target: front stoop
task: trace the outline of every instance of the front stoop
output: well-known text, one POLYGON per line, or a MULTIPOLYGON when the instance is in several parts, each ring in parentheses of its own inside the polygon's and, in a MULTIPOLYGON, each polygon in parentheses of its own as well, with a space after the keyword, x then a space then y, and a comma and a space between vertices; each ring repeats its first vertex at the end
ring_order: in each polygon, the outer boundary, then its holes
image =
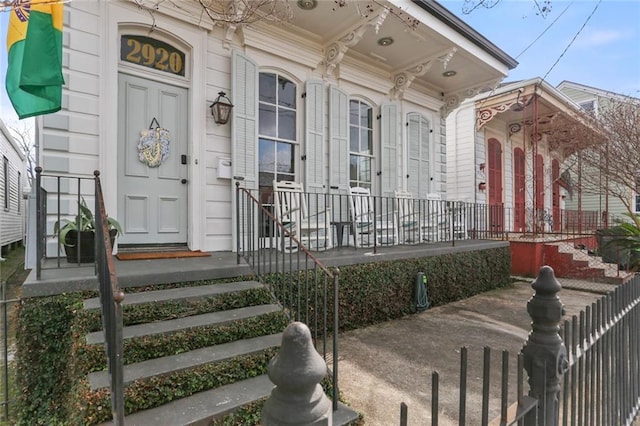
MULTIPOLYGON (((283 314, 279 305, 273 304, 263 285, 252 280, 230 283, 186 286, 178 288, 130 293, 126 294, 123 304, 125 314, 138 307, 165 305, 170 306, 188 303, 197 304, 206 299, 210 300, 240 292, 257 292, 247 299, 258 300, 254 305, 237 307, 229 310, 189 314, 176 313, 174 318, 166 318, 167 310, 160 309, 165 317, 152 320, 146 323, 128 325, 122 329, 125 343, 134 339, 151 340, 200 329, 204 333, 215 333, 216 327, 237 323, 245 325, 253 319, 283 314)), ((132 413, 125 417, 125 424, 157 426, 162 425, 207 425, 242 407, 270 396, 273 386, 266 373, 175 399, 160 406, 132 413)), ((125 387, 143 383, 152 383, 156 380, 193 369, 204 368, 258 354, 280 347, 282 336, 281 329, 255 337, 247 337, 225 343, 202 347, 176 354, 128 364, 124 366, 124 381, 125 387)), ((88 380, 91 391, 97 391, 109 387, 109 376, 105 370, 89 373, 88 380)), ((347 425, 358 419, 358 414, 341 404, 334 414, 334 425, 347 425)), ((87 334, 86 341, 88 345, 104 345, 104 336, 102 330, 87 334)), ((95 312, 99 310, 99 298, 85 300, 84 309, 95 312)), ((247 336, 253 335, 248 329, 247 336)))
POLYGON ((576 248, 572 242, 552 242, 545 244, 544 249, 545 264, 553 267, 556 277, 583 279, 614 284, 623 284, 635 274, 624 271, 618 269, 618 265, 603 262, 601 257, 590 255, 586 249, 576 248))

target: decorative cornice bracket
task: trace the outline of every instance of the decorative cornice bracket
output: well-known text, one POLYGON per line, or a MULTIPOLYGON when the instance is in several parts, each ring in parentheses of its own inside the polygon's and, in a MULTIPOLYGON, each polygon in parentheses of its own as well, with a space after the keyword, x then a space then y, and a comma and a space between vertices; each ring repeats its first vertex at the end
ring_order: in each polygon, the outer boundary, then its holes
POLYGON ((433 64, 433 60, 430 59, 422 63, 410 67, 394 75, 393 80, 394 86, 390 92, 391 99, 397 99, 401 97, 406 89, 408 88, 416 77, 420 77, 427 73, 433 64))
POLYGON ((326 50, 324 59, 325 73, 329 74, 333 73, 337 65, 341 62, 349 48, 354 46, 359 43, 367 30, 371 27, 373 27, 377 33, 385 20, 389 13, 389 9, 385 8, 381 8, 379 11, 364 23, 351 31, 347 34, 336 41, 330 44, 326 50))

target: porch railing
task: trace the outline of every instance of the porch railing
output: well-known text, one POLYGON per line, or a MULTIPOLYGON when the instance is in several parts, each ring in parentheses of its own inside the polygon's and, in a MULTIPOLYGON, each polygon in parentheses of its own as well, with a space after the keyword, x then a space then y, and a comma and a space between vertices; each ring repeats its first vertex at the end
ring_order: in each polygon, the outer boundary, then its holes
POLYGON ((247 262, 260 281, 266 284, 292 321, 304 322, 310 329, 315 347, 323 357, 332 376, 332 389, 333 411, 338 409, 339 384, 338 377, 338 318, 339 270, 328 268, 314 256, 284 224, 279 221, 267 207, 260 202, 252 192, 236 185, 236 241, 238 264, 243 259, 247 262), (280 250, 276 247, 295 247, 295 250, 280 250))
MULTIPOLYGON (((79 206, 84 201, 84 197, 95 198, 95 177, 64 175, 58 175, 43 173, 42 167, 36 167, 36 237, 36 277, 40 281, 43 269, 50 268, 61 269, 64 256, 64 242, 59 240, 57 234, 53 232, 53 225, 49 228, 49 221, 53 219, 53 223, 58 223, 61 227, 65 220, 77 221, 78 227, 82 229, 82 217, 79 206), (54 264, 48 264, 45 268, 45 261, 48 257, 55 259, 54 264), (56 246, 47 246, 54 241, 56 246)), ((81 256, 83 242, 78 232, 73 244, 76 249, 76 256, 68 257, 65 266, 83 266, 81 256)))
POLYGON ((112 246, 109 235, 105 205, 98 171, 95 171, 95 218, 96 222, 95 237, 95 256, 100 296, 102 319, 105 338, 108 371, 110 378, 111 403, 114 425, 124 425, 124 415, 125 411, 124 398, 123 359, 123 323, 122 302, 124 298, 124 293, 119 287, 112 252, 112 246))
MULTIPOLYGON (((93 221, 95 221, 94 256, 95 273, 98 279, 103 327, 105 335, 105 350, 111 383, 111 399, 114 424, 124 425, 123 343, 122 336, 123 325, 121 304, 125 295, 119 288, 112 251, 113 247, 109 236, 108 225, 99 171, 95 171, 93 177, 51 175, 43 173, 41 167, 36 167, 36 268, 37 278, 40 279, 47 253, 53 251, 51 247, 47 248, 47 243, 53 239, 56 243, 55 254, 57 268, 61 267, 62 244, 52 232, 48 232, 48 220, 53 217, 61 225, 63 219, 75 220, 82 229, 82 217, 79 207, 86 197, 94 199, 93 221)), ((71 266, 81 266, 81 249, 82 241, 78 232, 78 238, 73 243, 77 249, 77 257, 70 260, 67 264, 71 266)))

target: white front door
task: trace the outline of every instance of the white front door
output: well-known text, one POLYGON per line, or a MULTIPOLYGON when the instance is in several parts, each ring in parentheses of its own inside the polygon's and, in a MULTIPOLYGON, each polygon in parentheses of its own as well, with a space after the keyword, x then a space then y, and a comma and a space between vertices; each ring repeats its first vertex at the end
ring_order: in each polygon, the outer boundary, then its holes
POLYGON ((119 239, 119 243, 128 245, 159 244, 187 244, 187 178, 188 132, 187 125, 188 93, 186 89, 120 73, 118 80, 118 149, 118 219, 122 225, 124 234, 119 239), (141 159, 139 149, 142 133, 158 126, 169 131, 168 155, 158 166, 158 152, 154 150, 141 159))

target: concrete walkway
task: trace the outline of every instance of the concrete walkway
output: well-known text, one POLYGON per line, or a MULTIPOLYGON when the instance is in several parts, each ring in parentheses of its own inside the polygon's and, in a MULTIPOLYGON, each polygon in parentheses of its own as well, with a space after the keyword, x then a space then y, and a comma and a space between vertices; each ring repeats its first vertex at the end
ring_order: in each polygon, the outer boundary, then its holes
MULTIPOLYGON (((341 334, 339 368, 341 390, 352 408, 364 414, 365 425, 385 426, 399 424, 401 401, 409 406, 408 415, 410 425, 423 426, 431 423, 431 376, 433 371, 438 371, 440 384, 439 397, 439 425, 458 424, 460 365, 460 347, 468 347, 467 404, 466 425, 480 424, 482 402, 482 365, 483 347, 491 347, 491 400, 489 421, 499 416, 500 390, 501 352, 506 349, 511 354, 509 387, 510 403, 516 400, 516 356, 522 348, 530 329, 530 320, 525 307, 533 292, 530 281, 515 283, 511 288, 492 291, 444 306, 435 308, 397 320, 341 334)), ((565 319, 569 319, 602 296, 592 291, 606 292, 613 289, 615 285, 559 279, 564 289, 558 294, 566 309, 565 319)))

